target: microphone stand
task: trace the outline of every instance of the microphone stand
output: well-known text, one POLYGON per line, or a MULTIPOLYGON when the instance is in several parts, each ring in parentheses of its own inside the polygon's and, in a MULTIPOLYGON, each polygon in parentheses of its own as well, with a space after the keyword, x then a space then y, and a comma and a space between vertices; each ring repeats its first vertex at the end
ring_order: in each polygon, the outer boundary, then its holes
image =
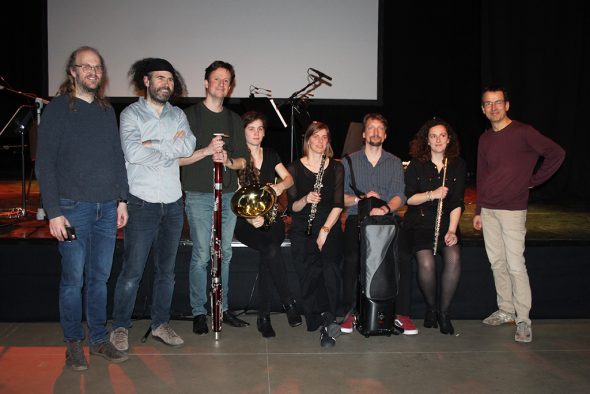
MULTIPOLYGON (((10 209, 7 213, 8 218, 13 219, 24 218, 27 214, 26 205, 27 199, 25 175, 25 156, 24 151, 26 130, 32 114, 30 111, 22 120, 16 122, 21 139, 21 179, 22 183, 21 196, 21 207, 10 209)), ((4 90, 20 96, 35 100, 35 106, 27 105, 21 105, 6 124, 0 133, 0 137, 23 108, 36 108, 37 118, 37 125, 39 125, 41 120, 41 113, 43 105, 48 104, 49 101, 29 93, 21 92, 4 85, 0 85, 0 90, 4 90)), ((41 220, 45 215, 43 210, 40 206, 37 215, 37 219, 41 214, 41 220)))
POLYGON ((312 96, 313 96, 312 92, 316 90, 320 86, 323 84, 327 84, 331 86, 331 83, 324 80, 320 77, 308 75, 312 77, 312 81, 305 86, 301 89, 293 93, 287 100, 287 102, 290 106, 290 132, 291 144, 290 151, 291 156, 290 158, 292 163, 294 161, 295 133, 295 111, 299 112, 298 107, 312 96))
POLYGON ((22 109, 26 108, 30 110, 24 117, 22 120, 16 120, 17 128, 21 138, 20 148, 21 152, 21 202, 21 207, 11 208, 0 214, 0 216, 5 216, 10 219, 24 218, 27 214, 26 204, 25 159, 25 154, 24 150, 25 144, 25 136, 27 127, 32 115, 30 109, 34 106, 25 105, 21 105, 6 124, 0 133, 0 137, 16 117, 22 109))

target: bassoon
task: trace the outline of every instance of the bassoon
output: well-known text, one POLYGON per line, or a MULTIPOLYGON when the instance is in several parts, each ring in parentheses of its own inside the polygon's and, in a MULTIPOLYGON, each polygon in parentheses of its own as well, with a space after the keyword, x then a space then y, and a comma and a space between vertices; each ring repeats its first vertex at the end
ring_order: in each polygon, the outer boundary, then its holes
POLYGON ((223 163, 214 162, 214 203, 211 240, 211 296, 212 330, 215 334, 215 340, 219 340, 219 334, 222 328, 222 316, 223 312, 222 295, 221 270, 222 256, 222 193, 223 175, 222 171, 223 163))

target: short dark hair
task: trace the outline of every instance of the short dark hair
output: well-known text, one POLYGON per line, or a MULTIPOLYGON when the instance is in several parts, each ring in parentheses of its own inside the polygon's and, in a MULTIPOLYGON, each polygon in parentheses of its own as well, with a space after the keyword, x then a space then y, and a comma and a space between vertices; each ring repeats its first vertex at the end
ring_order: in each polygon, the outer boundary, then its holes
POLYGON ((216 70, 220 68, 222 68, 226 69, 230 72, 231 76, 231 79, 230 84, 233 84, 235 77, 235 72, 234 68, 231 64, 224 61, 218 60, 216 60, 208 66, 205 70, 205 75, 204 80, 208 80, 211 73, 216 70))
POLYGON ((481 100, 483 104, 483 97, 485 93, 490 92, 502 92, 504 97, 504 102, 509 102, 509 97, 508 92, 506 88, 500 85, 493 84, 487 86, 482 89, 481 96, 481 100))

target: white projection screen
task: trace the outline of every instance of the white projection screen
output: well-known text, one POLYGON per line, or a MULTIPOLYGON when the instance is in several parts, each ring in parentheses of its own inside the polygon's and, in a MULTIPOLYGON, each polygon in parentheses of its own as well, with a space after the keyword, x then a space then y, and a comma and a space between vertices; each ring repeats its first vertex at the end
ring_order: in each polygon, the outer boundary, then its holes
POLYGON ((186 81, 190 97, 204 97, 203 79, 205 68, 214 60, 224 60, 234 65, 236 72, 236 84, 232 98, 248 97, 252 85, 272 90, 273 97, 285 99, 308 83, 308 68, 315 68, 333 78, 332 86, 322 85, 315 92, 315 98, 342 100, 380 100, 379 29, 379 0, 101 0, 48 0, 48 93, 54 95, 63 77, 65 63, 72 50, 83 45, 95 47, 102 53, 108 68, 110 82, 107 94, 111 97, 129 97, 134 95, 128 83, 127 72, 134 61, 147 57, 160 57, 169 60, 181 73, 186 81))

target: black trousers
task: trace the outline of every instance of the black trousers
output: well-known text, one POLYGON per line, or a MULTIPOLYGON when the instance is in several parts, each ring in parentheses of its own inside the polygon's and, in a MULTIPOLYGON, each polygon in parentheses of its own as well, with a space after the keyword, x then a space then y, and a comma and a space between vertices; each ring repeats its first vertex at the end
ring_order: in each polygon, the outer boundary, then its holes
MULTIPOLYGON (((358 215, 351 215, 347 217, 344 235, 344 254, 342 274, 343 286, 343 300, 346 310, 356 310, 356 303, 358 295, 358 279, 360 271, 360 256, 359 247, 360 245, 358 215)), ((411 249, 407 249, 407 244, 403 229, 400 230, 398 241, 398 266, 400 274, 399 287, 399 291, 396 300, 396 314, 410 316, 410 311, 412 270, 411 260, 412 258, 411 249)))
POLYGON ((273 287, 277 289, 281 302, 285 305, 291 303, 294 298, 289 288, 287 277, 287 273, 284 259, 281 252, 281 245, 285 237, 285 229, 282 221, 279 217, 272 226, 266 231, 255 228, 242 218, 238 217, 234 233, 235 237, 241 242, 251 248, 260 252, 260 258, 258 278, 258 290, 259 312, 259 316, 265 316, 270 313, 271 303, 273 292, 273 287))
POLYGON ((290 236, 291 242, 292 260, 299 278, 306 322, 308 330, 316 330, 321 320, 320 313, 329 312, 336 316, 340 300, 341 279, 340 270, 342 255, 342 232, 339 223, 333 226, 321 251, 317 246, 316 241, 321 225, 325 222, 325 217, 316 217, 311 235, 306 237, 307 218, 293 216, 290 236))

